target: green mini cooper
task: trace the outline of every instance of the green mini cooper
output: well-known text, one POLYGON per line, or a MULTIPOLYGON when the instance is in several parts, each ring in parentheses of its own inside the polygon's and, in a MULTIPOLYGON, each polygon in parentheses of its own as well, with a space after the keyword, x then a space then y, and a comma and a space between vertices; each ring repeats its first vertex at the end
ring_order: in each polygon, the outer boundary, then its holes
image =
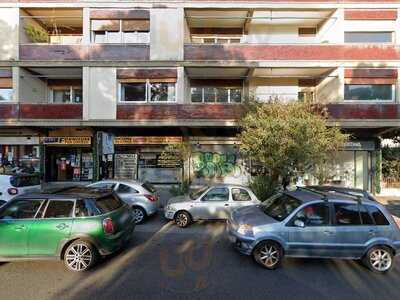
POLYGON ((110 191, 74 187, 53 193, 27 194, 19 196, 0 208, 0 261, 5 262, 19 260, 46 259, 62 259, 69 270, 79 272, 87 270, 94 265, 99 257, 108 255, 118 250, 131 238, 135 225, 130 208, 110 191))

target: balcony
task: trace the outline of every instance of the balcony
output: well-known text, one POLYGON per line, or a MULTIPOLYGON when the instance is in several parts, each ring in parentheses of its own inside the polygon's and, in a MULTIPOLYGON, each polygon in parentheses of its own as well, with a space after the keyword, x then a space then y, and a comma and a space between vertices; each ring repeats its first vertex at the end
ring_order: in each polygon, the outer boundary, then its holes
POLYGON ((0 102, 0 122, 4 121, 5 122, 10 123, 14 121, 43 120, 51 120, 55 121, 66 120, 82 120, 82 104, 44 104, 22 103, 7 103, 1 104, 0 102))

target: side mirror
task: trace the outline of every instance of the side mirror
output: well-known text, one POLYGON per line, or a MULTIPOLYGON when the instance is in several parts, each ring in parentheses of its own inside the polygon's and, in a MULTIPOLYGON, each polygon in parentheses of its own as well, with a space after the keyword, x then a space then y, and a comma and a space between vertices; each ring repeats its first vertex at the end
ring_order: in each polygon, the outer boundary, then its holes
POLYGON ((297 219, 294 221, 294 225, 297 227, 305 228, 303 227, 305 227, 305 223, 301 220, 297 219))

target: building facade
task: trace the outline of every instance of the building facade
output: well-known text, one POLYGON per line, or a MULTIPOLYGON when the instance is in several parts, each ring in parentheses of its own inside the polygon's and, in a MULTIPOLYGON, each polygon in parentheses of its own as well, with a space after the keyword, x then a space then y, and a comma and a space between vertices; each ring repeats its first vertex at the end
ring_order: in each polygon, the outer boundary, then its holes
MULTIPOLYGON (((5 0, 0 2, 0 153, 3 163, 21 165, 29 164, 42 173, 44 181, 89 181, 104 177, 129 178, 149 181, 158 184, 172 184, 187 179, 199 185, 211 182, 227 182, 246 183, 256 167, 238 154, 237 122, 243 112, 242 103, 248 99, 294 101, 310 100, 327 106, 331 125, 339 125, 353 136, 332 166, 331 183, 375 190, 380 174, 380 139, 400 126, 400 82, 398 76, 400 65, 400 2, 395 0, 380 1, 282 0, 181 1, 43 0, 5 0), (166 144, 182 141, 189 141, 193 147, 193 157, 183 164, 164 161, 160 155, 166 144)), ((304 176, 305 183, 314 183, 313 177, 304 176)))

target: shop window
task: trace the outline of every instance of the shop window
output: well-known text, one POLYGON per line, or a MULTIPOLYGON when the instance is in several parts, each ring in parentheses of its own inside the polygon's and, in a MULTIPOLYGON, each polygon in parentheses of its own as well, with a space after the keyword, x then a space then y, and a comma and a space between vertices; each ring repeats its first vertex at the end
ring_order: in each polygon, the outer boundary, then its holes
POLYGON ((131 20, 127 20, 92 20, 92 41, 95 43, 150 43, 150 20, 137 20, 133 19, 131 20))
POLYGON ((345 100, 368 101, 394 101, 394 85, 388 84, 345 84, 344 97, 345 100))
POLYGON ((13 89, 11 88, 0 88, 0 101, 11 101, 12 99, 13 93, 13 89))
POLYGON ((126 83, 121 83, 120 91, 120 101, 125 102, 175 102, 175 82, 161 82, 151 81, 147 80, 146 82, 126 83))
POLYGON ((206 103, 216 103, 214 102, 223 103, 240 103, 242 100, 242 87, 191 87, 191 101, 195 103, 199 103, 203 102, 206 103))
POLYGON ((56 88, 52 88, 50 92, 50 98, 52 103, 82 103, 82 89, 79 87, 74 87, 70 86, 72 87, 56 88))
POLYGON ((344 39, 345 43, 392 43, 393 41, 393 32, 345 32, 344 35, 344 39))

